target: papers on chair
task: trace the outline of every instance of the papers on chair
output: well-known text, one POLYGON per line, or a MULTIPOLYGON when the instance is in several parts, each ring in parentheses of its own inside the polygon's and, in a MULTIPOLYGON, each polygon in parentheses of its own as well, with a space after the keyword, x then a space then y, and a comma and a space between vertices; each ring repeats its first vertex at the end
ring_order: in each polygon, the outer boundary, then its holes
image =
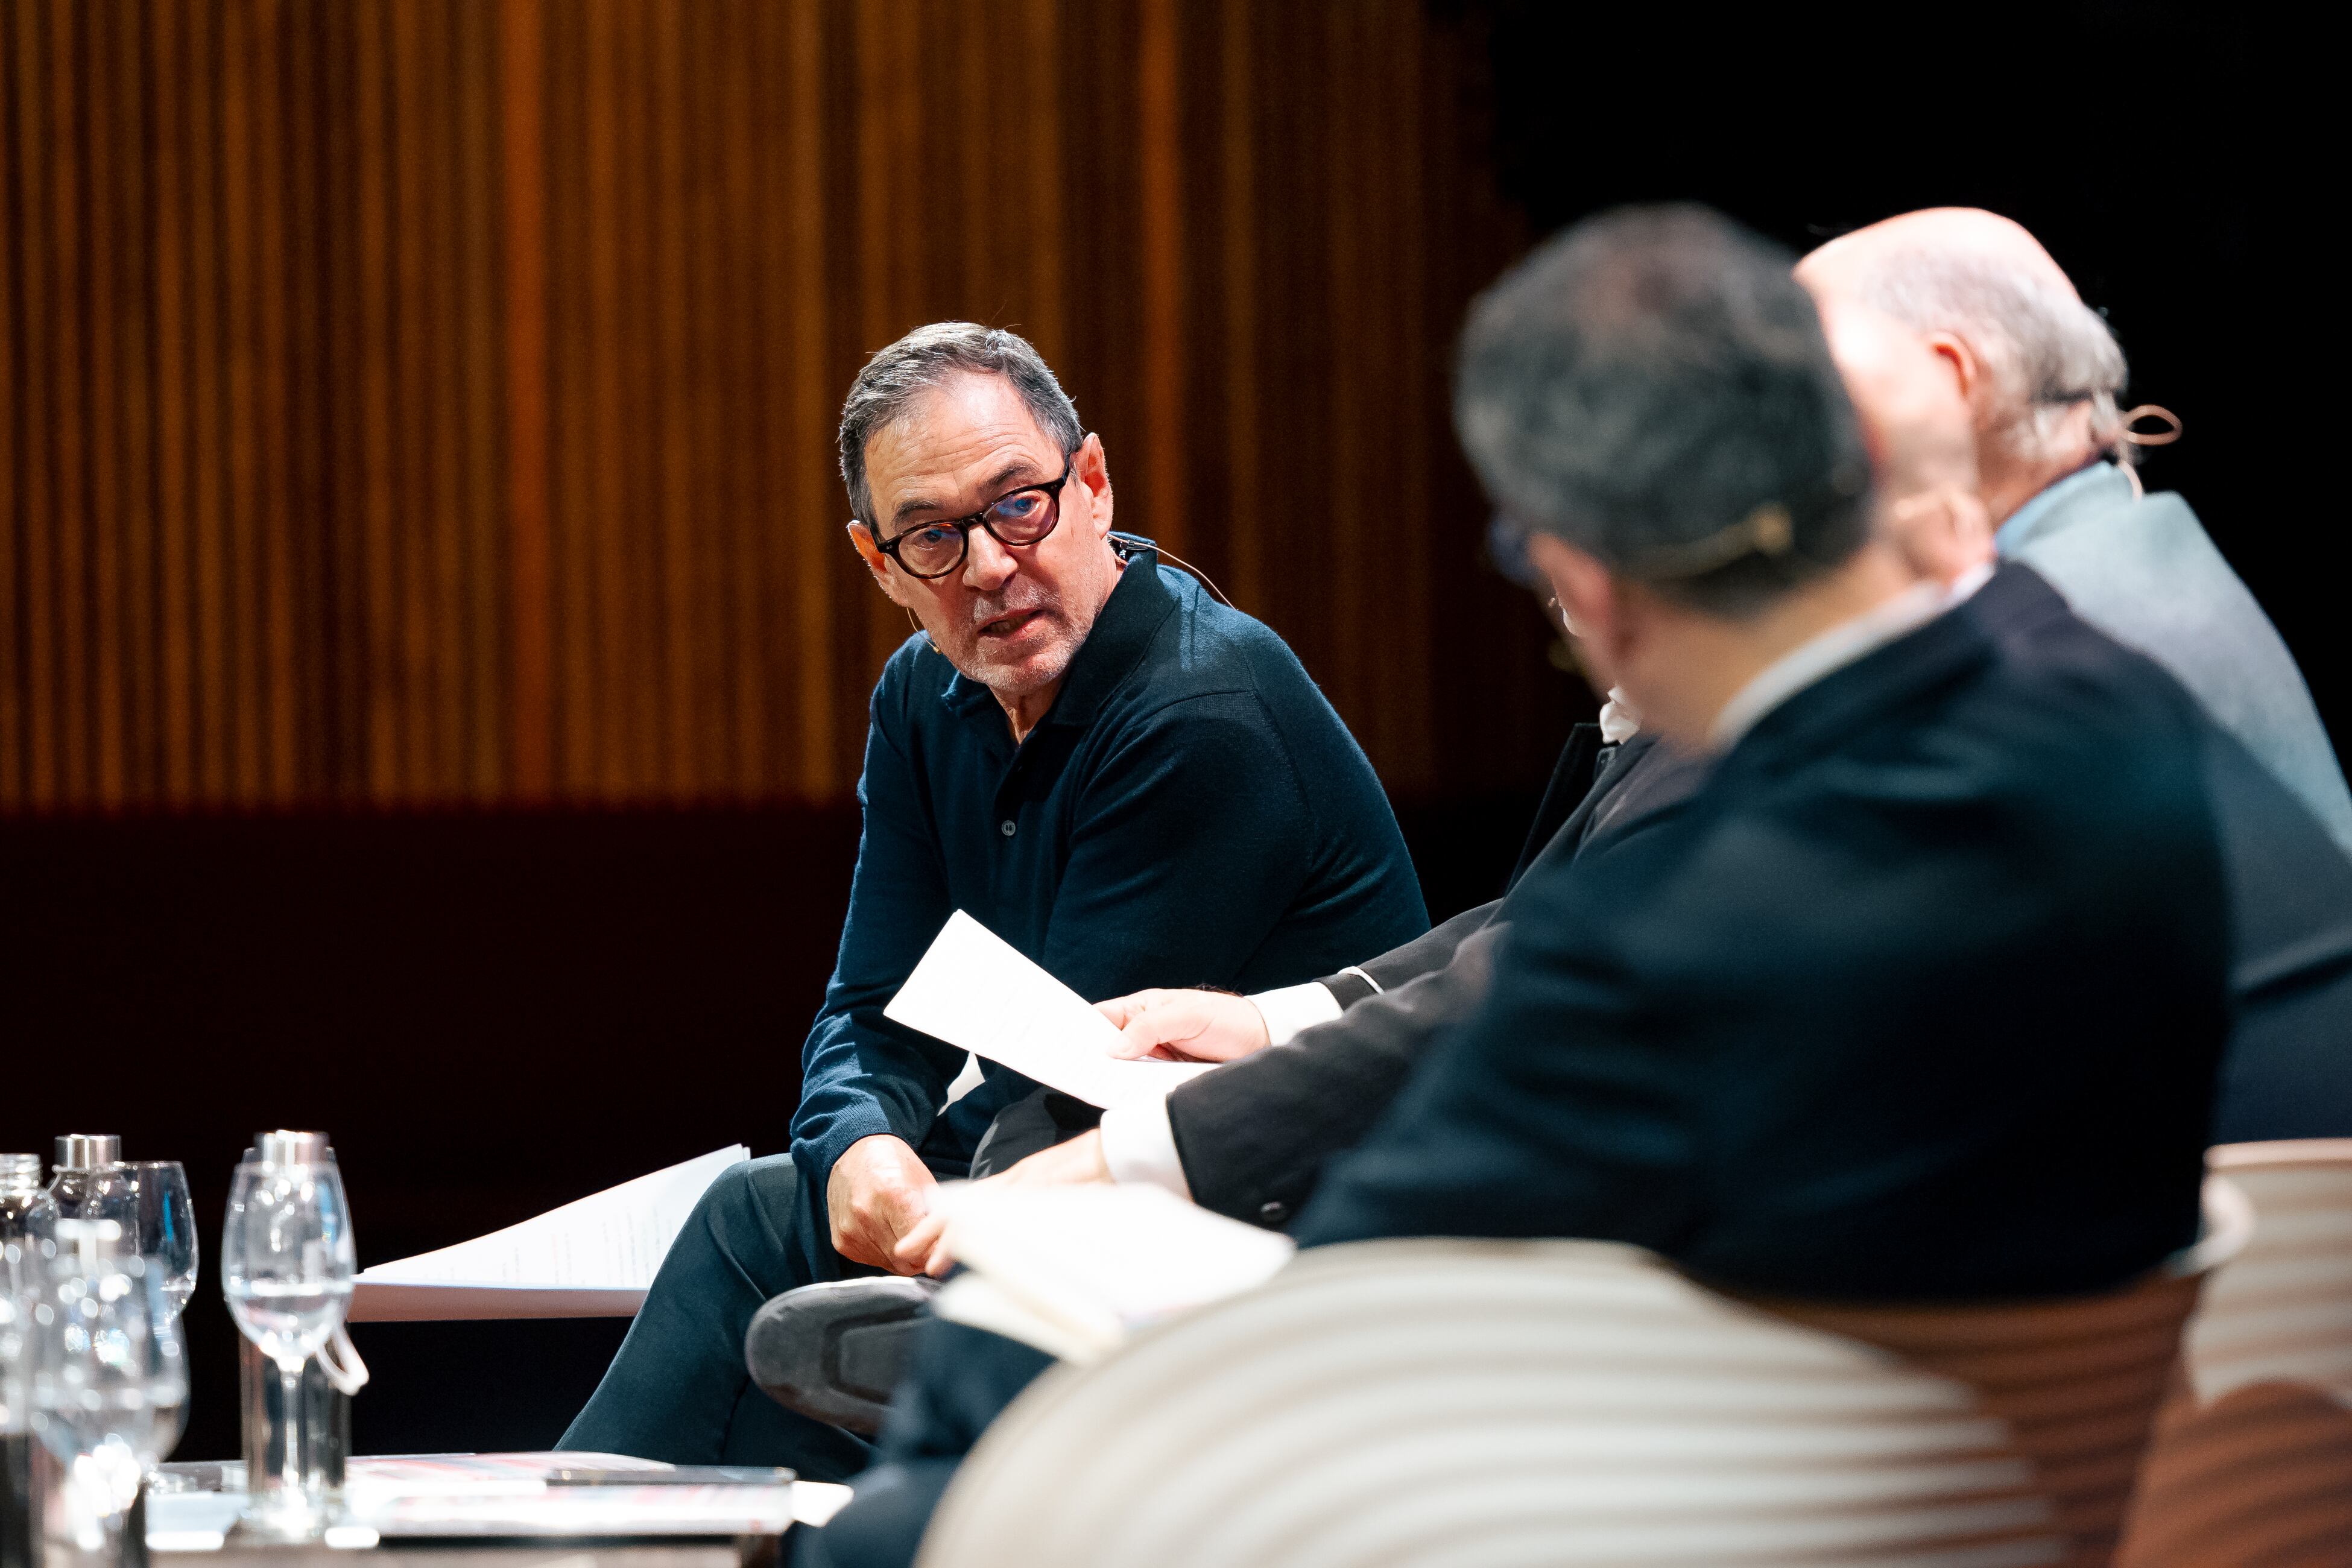
POLYGON ((474 1240, 365 1269, 357 1276, 350 1316, 356 1321, 632 1316, 638 1309, 664 1257, 698 1201, 721 1171, 750 1157, 749 1148, 739 1143, 654 1173, 474 1240))
POLYGON ((953 914, 884 1012, 886 1017, 1010 1068, 1043 1084, 1104 1109, 1157 1099, 1213 1065, 1122 1059, 1109 1055, 1118 1032, 1095 1007, 974 919, 960 910, 953 914))
POLYGON ((1026 1189, 951 1183, 937 1189, 932 1202, 949 1215, 944 1238, 951 1254, 969 1269, 949 1284, 932 1304, 937 1315, 1025 1342, 1069 1362, 1086 1363, 1114 1351, 1137 1328, 1261 1285, 1287 1263, 1296 1249, 1289 1238, 1215 1215, 1155 1187, 1097 1185, 1026 1189))

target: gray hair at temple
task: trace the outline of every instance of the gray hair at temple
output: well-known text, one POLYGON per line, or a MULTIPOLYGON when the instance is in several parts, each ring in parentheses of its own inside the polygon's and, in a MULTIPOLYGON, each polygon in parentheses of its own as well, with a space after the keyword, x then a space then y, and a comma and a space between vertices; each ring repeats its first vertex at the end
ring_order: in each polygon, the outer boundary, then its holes
POLYGON ((1921 244, 1896 251, 1870 270, 1858 283, 1856 298, 1920 332, 1948 331, 1966 341, 1993 378, 2009 417, 1990 433, 2017 458, 2032 462, 2060 455, 2050 450, 2072 408, 2088 404, 2094 444, 2113 450, 2120 461, 2135 460, 2137 448, 2123 440, 2117 397, 2128 380, 2126 355, 2105 320, 2051 278, 1993 256, 1921 244))
POLYGON ((1621 209, 1583 221, 1546 243, 1475 302, 1459 353, 1455 411, 1461 440, 1491 495, 1514 522, 1551 532, 1623 575, 1710 614, 1745 617, 1849 558, 1868 532, 1868 463, 1863 437, 1809 293, 1792 279, 1790 255, 1706 207, 1675 205, 1621 209))
POLYGON ((839 428, 840 466, 855 518, 872 526, 872 500, 866 479, 866 449, 873 436, 903 416, 919 398, 960 374, 1002 376, 1013 386, 1042 430, 1066 455, 1076 450, 1086 436, 1074 404, 1034 347, 1017 333, 967 321, 942 321, 918 328, 874 354, 854 381, 845 403, 839 428))

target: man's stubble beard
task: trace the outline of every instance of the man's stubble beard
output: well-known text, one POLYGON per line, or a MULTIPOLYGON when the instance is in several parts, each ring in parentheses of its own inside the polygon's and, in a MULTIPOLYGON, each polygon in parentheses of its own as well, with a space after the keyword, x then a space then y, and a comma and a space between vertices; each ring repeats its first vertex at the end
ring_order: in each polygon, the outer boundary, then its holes
MULTIPOLYGON (((1015 605, 1014 609, 1043 608, 1057 631, 1054 641, 1043 657, 1026 661, 1016 670, 1010 667, 987 665, 975 658, 976 669, 964 669, 966 676, 986 686, 1001 700, 1013 702, 1062 681, 1089 636, 1099 610, 1082 626, 1071 623, 1058 596, 1049 595, 1032 604, 1015 605)), ((981 646, 976 636, 972 648, 976 655, 981 646)), ((1001 616, 1007 610, 998 609, 994 616, 1001 616)))

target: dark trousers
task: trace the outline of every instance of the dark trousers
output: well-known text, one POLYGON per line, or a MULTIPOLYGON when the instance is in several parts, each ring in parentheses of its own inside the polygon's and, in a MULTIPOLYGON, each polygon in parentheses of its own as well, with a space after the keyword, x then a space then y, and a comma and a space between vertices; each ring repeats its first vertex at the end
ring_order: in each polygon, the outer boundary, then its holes
POLYGON ((918 1331, 913 1366, 894 1396, 874 1468, 856 1478, 854 1497, 823 1531, 793 1531, 791 1568, 909 1568, 932 1514, 964 1457, 989 1426, 1055 1359, 1031 1346, 969 1326, 927 1317, 918 1331))
POLYGON ((744 1356, 744 1339, 752 1316, 770 1298, 802 1285, 879 1271, 844 1260, 832 1247, 820 1194, 808 1194, 789 1154, 735 1164, 713 1182, 674 1242, 624 1343, 599 1386, 558 1445, 562 1449, 614 1453, 676 1463, 787 1465, 811 1479, 844 1480, 864 1469, 872 1457, 869 1444, 849 1433, 781 1407, 751 1383, 744 1356))
MULTIPOLYGON (((918 1331, 912 1364, 895 1394, 871 1468, 856 1478, 854 1499, 822 1530, 795 1529, 788 1538, 791 1568, 910 1568, 932 1514, 966 1455, 990 1425, 1055 1359, 1034 1347, 981 1330, 926 1316, 918 1331)), ((1046 1091, 1015 1103, 998 1115, 974 1157, 973 1174, 984 1175, 1098 1123, 1098 1110, 1046 1091)))
MULTIPOLYGON (((850 1433, 784 1409, 750 1380, 743 1345, 751 1319, 768 1300, 800 1286, 881 1271, 845 1260, 832 1247, 823 1194, 810 1191, 788 1154, 730 1166, 709 1188, 668 1251, 638 1315, 595 1393, 557 1445, 563 1450, 613 1453, 682 1464, 730 1463, 786 1466, 814 1480, 844 1481, 867 1468, 874 1447, 850 1433)), ((971 1176, 983 1176, 1096 1124, 1098 1110, 1040 1089, 998 1112, 968 1164, 971 1176)), ((925 1158, 941 1179, 966 1174, 966 1163, 952 1151, 925 1147, 925 1158)), ((978 1427, 961 1440, 967 1448, 978 1427)))

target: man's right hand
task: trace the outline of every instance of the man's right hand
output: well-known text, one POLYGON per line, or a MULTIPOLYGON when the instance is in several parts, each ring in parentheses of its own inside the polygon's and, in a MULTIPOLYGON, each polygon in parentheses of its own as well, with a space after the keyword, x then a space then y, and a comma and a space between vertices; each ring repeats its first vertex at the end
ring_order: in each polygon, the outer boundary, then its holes
MULTIPOLYGON (((1096 1129, 1024 1158, 1007 1170, 983 1179, 977 1185, 999 1189, 1110 1184, 1113 1180, 1104 1157, 1101 1130, 1096 1129)), ((953 1261, 942 1240, 948 1216, 936 1211, 900 1242, 895 1267, 908 1265, 936 1277, 943 1275, 953 1261)))
POLYGON ((1256 1005, 1245 997, 1218 991, 1150 989, 1097 1004, 1098 1010, 1122 1033, 1112 1055, 1131 1059, 1154 1055, 1179 1060, 1225 1062, 1265 1048, 1270 1043, 1265 1020, 1256 1005))
POLYGON ((829 1178, 826 1197, 832 1245, 843 1258, 898 1274, 920 1273, 921 1258, 910 1265, 895 1256, 900 1239, 921 1225, 928 1214, 928 1191, 937 1181, 908 1143, 890 1134, 877 1134, 854 1142, 836 1162, 829 1178))

